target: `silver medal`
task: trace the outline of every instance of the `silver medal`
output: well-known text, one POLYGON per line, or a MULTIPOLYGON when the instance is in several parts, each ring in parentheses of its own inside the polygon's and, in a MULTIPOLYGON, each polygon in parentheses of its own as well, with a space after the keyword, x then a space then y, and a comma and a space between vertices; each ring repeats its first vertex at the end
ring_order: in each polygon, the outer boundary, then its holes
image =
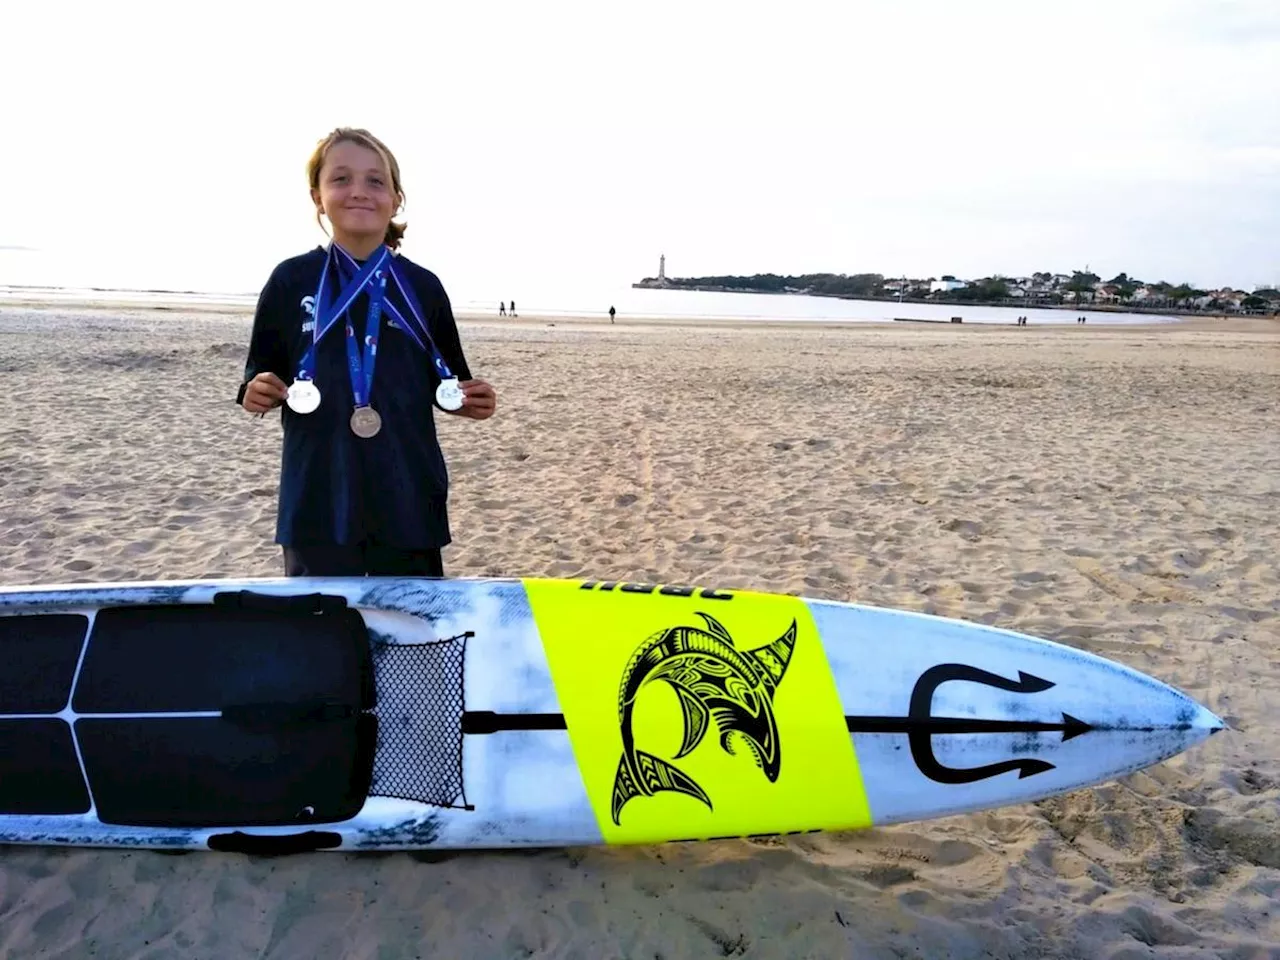
POLYGON ((353 432, 359 437, 367 439, 377 435, 381 428, 381 419, 379 414, 369 406, 360 406, 355 408, 350 419, 350 425, 353 432))
POLYGON ((296 380, 288 387, 286 401, 291 410, 300 414, 309 414, 315 411, 320 404, 321 396, 319 390, 311 380, 296 380))
POLYGON ((458 378, 443 379, 436 390, 436 400, 443 409, 453 411, 461 408, 465 399, 465 395, 459 386, 458 378))

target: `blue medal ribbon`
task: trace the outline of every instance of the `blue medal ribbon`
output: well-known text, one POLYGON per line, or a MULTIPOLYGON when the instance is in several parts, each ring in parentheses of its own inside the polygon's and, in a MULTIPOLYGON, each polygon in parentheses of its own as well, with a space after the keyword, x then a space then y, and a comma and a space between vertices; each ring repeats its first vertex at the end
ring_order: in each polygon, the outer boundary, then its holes
POLYGON ((349 308, 366 286, 370 286, 372 296, 372 281, 377 271, 383 267, 390 255, 390 250, 383 245, 378 248, 352 280, 346 282, 332 308, 327 311, 328 279, 331 266, 345 282, 346 278, 334 256, 332 244, 326 258, 312 309, 313 325, 311 342, 300 363, 298 379, 312 379, 315 368, 315 352, 317 344, 349 308))
POLYGON ((311 341, 299 362, 299 368, 295 379, 311 381, 314 375, 316 346, 320 338, 320 327, 324 297, 327 291, 329 271, 333 261, 331 248, 327 252, 319 283, 311 308, 312 334, 311 341))
POLYGON ((368 287, 370 299, 363 345, 358 344, 353 322, 348 315, 346 322, 346 345, 353 397, 357 407, 369 406, 375 367, 380 321, 384 306, 421 350, 430 352, 436 370, 442 380, 456 379, 431 337, 422 309, 410 285, 401 279, 390 249, 384 244, 379 246, 362 266, 341 246, 333 242, 328 248, 312 310, 313 324, 311 341, 299 364, 297 380, 312 380, 315 370, 316 347, 322 338, 350 308, 361 293, 368 287), (410 323, 386 295, 388 277, 392 280, 407 305, 414 321, 410 323), (330 271, 337 275, 342 283, 341 292, 330 308, 328 301, 330 271))
MULTIPOLYGON (((414 322, 410 323, 389 298, 384 301, 388 313, 424 352, 430 352, 434 365, 442 380, 454 379, 454 376, 434 342, 419 302, 413 293, 411 284, 402 280, 393 255, 389 260, 388 272, 396 288, 407 305, 414 322)), ((337 247, 338 255, 337 267, 344 279, 357 264, 354 258, 341 247, 337 247)))
POLYGON ((358 345, 353 322, 349 316, 346 323, 346 341, 353 396, 357 407, 369 406, 377 352, 377 341, 386 285, 386 271, 378 270, 373 273, 373 279, 369 293, 370 300, 363 346, 363 359, 358 345))

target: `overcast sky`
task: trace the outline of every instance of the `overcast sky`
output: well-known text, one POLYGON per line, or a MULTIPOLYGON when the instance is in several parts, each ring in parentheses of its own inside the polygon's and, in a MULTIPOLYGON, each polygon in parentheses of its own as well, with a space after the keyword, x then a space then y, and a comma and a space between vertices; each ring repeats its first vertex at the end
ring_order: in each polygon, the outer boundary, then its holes
POLYGON ((0 175, 5 188, 0 235, 1 258, 0 282, 21 282, 15 263, 93 263, 115 285, 194 286, 257 291, 276 262, 322 241, 305 187, 304 163, 315 142, 338 124, 368 126, 400 159, 408 198, 406 252, 454 286, 499 291, 515 284, 627 283, 655 272, 662 252, 670 275, 829 272, 976 276, 1090 268, 1107 278, 1122 270, 1145 279, 1245 287, 1280 282, 1280 3, 1275 0, 1012 0, 933 0, 734 2, 299 3, 257 0, 200 4, 154 3, 13 4, 6 11, 0 175))

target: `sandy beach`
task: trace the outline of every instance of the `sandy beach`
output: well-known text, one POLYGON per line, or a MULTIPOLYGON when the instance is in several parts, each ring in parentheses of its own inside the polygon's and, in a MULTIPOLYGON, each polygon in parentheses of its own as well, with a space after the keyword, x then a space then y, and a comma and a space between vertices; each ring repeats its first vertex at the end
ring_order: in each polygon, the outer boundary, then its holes
MULTIPOLYGON (((1199 320, 1161 327, 1006 327, 546 321, 461 317, 459 326, 472 369, 498 388, 499 414, 483 424, 438 417, 452 479, 449 575, 595 577, 700 582, 905 608, 996 624, 1106 655, 1183 689, 1233 725, 1200 748, 1129 778, 1033 805, 857 833, 649 848, 429 855, 313 855, 279 858, 0 848, 0 958, 355 958, 903 958, 1280 958, 1280 728, 1280 414, 1280 319, 1199 320)), ((257 420, 233 405, 252 319, 248 313, 0 306, 0 584, 279 575, 274 529, 281 431, 277 414, 257 420)))

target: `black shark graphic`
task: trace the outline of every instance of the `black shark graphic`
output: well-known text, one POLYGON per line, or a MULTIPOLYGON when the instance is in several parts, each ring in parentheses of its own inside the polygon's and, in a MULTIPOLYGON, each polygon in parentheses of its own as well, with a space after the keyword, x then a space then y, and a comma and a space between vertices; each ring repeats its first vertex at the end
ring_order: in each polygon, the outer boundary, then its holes
POLYGON ((737 650, 727 630, 709 614, 699 613, 708 629, 685 626, 673 627, 651 637, 635 654, 624 673, 619 698, 619 716, 623 746, 612 796, 612 820, 619 825, 622 808, 635 796, 651 796, 660 791, 672 791, 692 797, 712 808, 712 800, 693 779, 669 762, 636 748, 631 718, 638 693, 648 683, 662 679, 678 694, 684 721, 682 743, 676 761, 692 752, 701 742, 712 721, 718 727, 722 749, 734 755, 737 747, 745 747, 770 782, 776 782, 781 766, 781 752, 772 700, 792 657, 798 631, 794 620, 783 636, 764 647, 745 652, 737 650))

